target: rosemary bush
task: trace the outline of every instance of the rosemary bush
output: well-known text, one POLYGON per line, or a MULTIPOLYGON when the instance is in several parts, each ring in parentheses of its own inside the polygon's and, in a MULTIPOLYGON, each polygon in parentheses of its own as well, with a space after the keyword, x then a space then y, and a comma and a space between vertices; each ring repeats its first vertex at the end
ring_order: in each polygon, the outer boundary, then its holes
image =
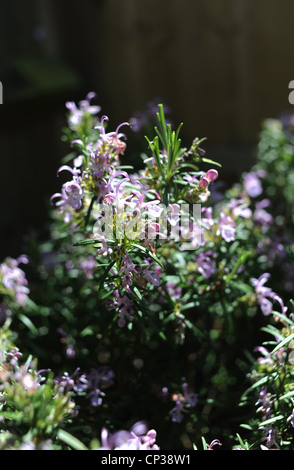
POLYGON ((100 115, 100 107, 92 104, 93 92, 78 104, 67 102, 68 124, 63 136, 71 148, 57 172, 61 185, 60 192, 52 195, 47 240, 29 236, 26 253, 17 259, 6 258, 0 266, 0 449, 220 449, 292 449, 294 392, 292 377, 294 335, 291 297, 294 279, 293 260, 293 216, 291 212, 293 169, 293 140, 289 118, 265 121, 257 151, 256 164, 229 189, 222 190, 220 165, 206 157, 204 139, 197 138, 187 147, 181 143, 181 124, 174 130, 167 118, 168 110, 160 104, 109 131, 109 119, 100 115), (129 132, 147 133, 136 170, 128 165, 126 140, 129 132), (150 135, 150 122, 155 123, 150 135))

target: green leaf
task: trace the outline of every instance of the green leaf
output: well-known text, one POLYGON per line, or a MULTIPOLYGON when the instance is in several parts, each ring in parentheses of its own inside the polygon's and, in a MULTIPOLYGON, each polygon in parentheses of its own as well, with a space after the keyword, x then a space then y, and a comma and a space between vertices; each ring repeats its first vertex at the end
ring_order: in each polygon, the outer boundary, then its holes
POLYGON ((115 258, 108 266, 105 270, 101 279, 100 284, 99 290, 101 290, 106 279, 109 272, 116 262, 115 258))
POLYGON ((271 352, 272 356, 274 354, 281 348, 291 341, 294 337, 294 333, 293 333, 287 337, 276 346, 271 352))
POLYGON ((283 323, 284 322, 285 322, 291 326, 294 326, 294 322, 283 314, 282 314, 279 312, 273 311, 272 314, 275 317, 277 317, 281 319, 283 323))
POLYGON ((263 377, 252 385, 252 386, 247 389, 244 393, 242 397, 244 398, 246 396, 253 390, 256 388, 257 388, 265 383, 269 380, 268 376, 264 376, 266 377, 263 377))
POLYGON ((206 441, 204 437, 202 436, 201 438, 202 442, 203 450, 208 450, 208 446, 206 441))
POLYGON ((12 420, 20 420, 24 414, 19 411, 3 411, 5 412, 0 412, 0 416, 5 419, 12 420))
POLYGON ((273 336, 282 340, 284 338, 280 331, 272 325, 267 325, 269 326, 263 327, 262 326, 261 331, 267 332, 269 334, 273 336))
POLYGON ((71 447, 72 449, 77 450, 88 450, 86 446, 79 440, 75 437, 71 435, 71 434, 64 430, 60 429, 57 435, 60 440, 71 447))
POLYGON ((158 264, 159 264, 162 269, 164 269, 164 267, 162 263, 158 258, 145 248, 140 245, 133 243, 132 242, 131 247, 133 247, 138 249, 146 256, 150 257, 158 264))
POLYGON ((81 246, 93 244, 101 243, 100 239, 85 239, 87 240, 82 240, 73 244, 73 246, 81 246))
POLYGON ((38 329, 36 327, 29 318, 25 315, 20 313, 19 316, 19 318, 22 322, 33 334, 37 335, 38 333, 38 329))
POLYGON ((201 162, 202 161, 206 163, 212 164, 217 166, 221 167, 223 166, 219 163, 207 158, 201 158, 201 162))
POLYGON ((294 396, 294 391, 290 391, 292 392, 289 392, 285 394, 280 397, 280 400, 285 400, 290 397, 294 396))
POLYGON ((271 418, 267 420, 261 422, 259 427, 263 427, 273 423, 279 420, 284 419, 284 416, 282 415, 278 415, 278 416, 271 418))

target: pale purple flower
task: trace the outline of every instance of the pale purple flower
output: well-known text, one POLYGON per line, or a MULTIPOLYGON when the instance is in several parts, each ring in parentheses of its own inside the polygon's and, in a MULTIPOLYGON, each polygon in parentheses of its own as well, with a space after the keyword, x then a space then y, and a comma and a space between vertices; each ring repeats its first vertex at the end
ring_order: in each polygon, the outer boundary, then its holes
POLYGON ((118 326, 121 327, 125 326, 127 320, 132 320, 133 314, 133 306, 131 301, 127 295, 123 295, 120 300, 120 304, 118 310, 119 319, 118 322, 118 326))
POLYGON ((87 378, 89 383, 88 387, 96 389, 98 387, 104 390, 110 387, 114 384, 115 375, 113 371, 109 366, 105 365, 104 365, 102 366, 101 366, 96 369, 92 369, 90 373, 87 378))
POLYGON ((264 419, 268 419, 270 416, 272 405, 273 403, 271 399, 271 395, 267 392, 267 388, 266 387, 262 387, 260 391, 258 401, 256 402, 256 406, 260 405, 257 409, 257 412, 261 412, 264 416, 264 419))
POLYGON ((23 307, 28 299, 28 295, 30 291, 28 287, 28 282, 26 278, 25 274, 23 270, 19 268, 20 264, 28 264, 28 259, 26 255, 22 255, 15 259, 13 258, 6 258, 4 262, 0 266, 0 279, 5 289, 7 289, 9 294, 13 296, 14 301, 20 306, 23 307))
POLYGON ((90 162, 89 169, 92 174, 97 178, 102 178, 104 174, 105 173, 109 173, 111 169, 111 156, 109 152, 102 153, 101 154, 99 150, 90 153, 90 162))
POLYGON ((109 298, 106 302, 106 307, 110 309, 114 309, 117 310, 119 319, 118 320, 118 326, 121 327, 125 326, 127 322, 128 321, 132 320, 133 314, 133 308, 131 300, 125 295, 121 295, 118 289, 114 289, 113 296, 111 300, 109 298))
POLYGON ((96 265, 97 263, 94 257, 95 256, 89 255, 86 259, 82 259, 80 262, 81 268, 83 272, 87 278, 92 278, 93 274, 94 274, 96 265))
POLYGON ((210 278, 215 271, 216 268, 213 260, 216 256, 217 255, 210 250, 209 250, 202 253, 200 253, 196 256, 197 268, 200 273, 203 277, 207 279, 210 278))
POLYGON ((151 261, 149 260, 144 260, 145 262, 149 262, 149 264, 145 271, 145 276, 147 281, 158 287, 159 286, 161 282, 160 280, 161 268, 157 269, 157 264, 154 262, 150 262, 151 261), (155 265, 155 269, 151 271, 151 267, 154 267, 155 265))
POLYGON ((249 218, 252 217, 252 210, 248 207, 248 203, 242 199, 232 199, 229 205, 232 211, 232 215, 235 217, 249 218))
POLYGON ((171 409, 169 413, 171 416, 172 421, 175 422, 179 423, 182 422, 185 413, 187 413, 187 411, 185 408, 185 404, 179 399, 177 400, 176 400, 174 408, 172 410, 171 409))
POLYGON ((221 213, 220 218, 219 226, 216 233, 222 237, 226 242, 230 242, 235 240, 236 224, 234 220, 229 216, 224 214, 225 213, 221 213))
POLYGON ((256 203, 255 210, 253 215, 253 219, 256 224, 260 225, 264 233, 265 232, 266 232, 271 224, 272 224, 274 219, 273 218, 271 214, 264 209, 270 205, 270 201, 267 199, 263 199, 263 200, 256 203))
POLYGON ((69 222, 73 217, 72 210, 77 211, 82 207, 83 199, 83 190, 77 178, 63 184, 62 188, 61 193, 56 193, 52 195, 50 199, 51 203, 56 198, 60 198, 56 205, 59 209, 60 213, 64 214, 64 221, 69 222))
POLYGON ((262 194, 263 189, 261 183, 260 178, 264 178, 267 174, 262 170, 257 170, 259 171, 244 173, 243 176, 243 180, 244 188, 246 192, 249 196, 253 198, 257 197, 262 194))
POLYGON ((169 413, 173 422, 182 422, 184 415, 188 412, 189 408, 194 407, 196 404, 198 399, 197 396, 191 389, 186 382, 183 377, 183 381, 182 388, 183 394, 176 394, 171 397, 175 403, 174 407, 169 413))
POLYGON ((137 272, 136 270, 136 266, 131 259, 127 253, 126 255, 122 257, 123 265, 118 274, 121 276, 121 281, 122 279, 123 286, 126 290, 126 291, 130 292, 131 287, 133 283, 133 276, 135 276, 137 272))
POLYGON ((106 257, 111 254, 112 254, 113 250, 112 249, 107 243, 105 237, 102 235, 98 234, 95 236, 99 236, 99 242, 101 243, 101 247, 97 250, 97 254, 101 255, 105 257, 106 257))
POLYGON ((268 315, 272 313, 273 309, 273 303, 278 302, 280 306, 282 314, 286 314, 287 310, 282 299, 274 292, 268 287, 264 285, 268 280, 271 274, 268 273, 263 273, 258 279, 254 278, 250 278, 252 283, 255 288, 255 291, 259 304, 264 315, 268 315))
POLYGON ((291 399, 293 408, 291 413, 290 415, 287 419, 287 421, 290 421, 292 427, 294 428, 294 401, 292 397, 291 399))
POLYGON ((91 403, 93 407, 96 407, 101 406, 105 393, 98 388, 94 389, 86 396, 91 399, 91 403))
POLYGON ((222 445, 220 441, 218 440, 220 439, 214 439, 213 442, 212 440, 208 446, 208 449, 206 450, 214 450, 212 449, 216 446, 220 446, 222 445))
POLYGON ((130 126, 130 122, 124 122, 119 125, 116 129, 116 131, 107 133, 105 132, 104 121, 108 121, 108 117, 104 115, 101 119, 101 125, 94 127, 99 130, 100 134, 100 138, 105 145, 109 147, 110 151, 115 153, 117 155, 124 153, 126 145, 121 139, 126 137, 124 134, 119 132, 120 128, 124 126, 130 126))
POLYGON ((204 207, 202 208, 201 209, 202 216, 201 219, 202 223, 209 229, 213 227, 214 223, 214 221, 212 213, 212 207, 204 207))
POLYGON ((66 102, 66 107, 70 112, 68 118, 69 126, 74 129, 81 123, 83 118, 85 114, 89 114, 93 115, 98 114, 101 109, 100 106, 91 105, 91 100, 97 95, 93 92, 89 92, 84 100, 82 100, 78 103, 78 107, 73 101, 66 102))
POLYGON ((204 178, 205 172, 201 171, 202 172, 198 172, 192 175, 188 174, 184 175, 183 178, 185 180, 190 184, 188 185, 198 185, 200 181, 200 180, 203 176, 204 178))
POLYGON ((257 360, 259 364, 273 364, 274 362, 271 352, 269 352, 266 348, 262 346, 259 346, 254 349, 254 350, 260 353, 261 353, 262 357, 259 357, 257 360))
POLYGON ((198 400, 197 396, 192 390, 186 382, 185 381, 182 385, 183 394, 186 406, 188 404, 189 406, 194 407, 196 404, 198 400))
POLYGON ((167 282, 165 288, 166 286, 166 289, 171 298, 172 298, 175 300, 177 300, 181 298, 182 294, 182 288, 177 284, 173 282, 167 282))
POLYGON ((153 429, 148 431, 144 422, 138 422, 132 427, 130 431, 121 430, 110 436, 107 429, 103 427, 101 434, 101 446, 96 450, 160 450, 156 442, 157 432, 153 429))

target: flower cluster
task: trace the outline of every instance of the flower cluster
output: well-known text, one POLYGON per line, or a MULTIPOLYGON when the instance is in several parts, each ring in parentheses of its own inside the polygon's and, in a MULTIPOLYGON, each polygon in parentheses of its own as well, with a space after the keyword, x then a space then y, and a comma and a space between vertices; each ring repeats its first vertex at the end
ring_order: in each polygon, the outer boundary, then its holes
POLYGON ((7 331, 3 331, 0 337, 0 407, 1 430, 0 449, 43 450, 53 449, 53 433, 68 419, 75 415, 75 405, 70 394, 65 390, 61 391, 56 387, 52 376, 45 377, 43 373, 48 371, 36 370, 37 362, 30 357, 22 364, 23 354, 11 342, 7 337, 7 331))
POLYGON ((5 319, 11 315, 11 309, 24 307, 27 302, 30 291, 28 285, 28 283, 25 272, 18 266, 21 264, 28 264, 28 256, 22 255, 15 259, 9 257, 0 264, 0 324, 4 323, 5 319))
POLYGON ((103 428, 101 435, 101 447, 98 448, 98 450, 160 450, 156 442, 156 438, 157 434, 155 430, 151 430, 147 431, 146 424, 145 422, 138 422, 128 431, 119 431, 113 434, 114 435, 109 435, 107 429, 103 428))
MULTIPOLYGON (((197 396, 191 389, 188 385, 184 378, 181 388, 182 388, 182 393, 178 394, 172 394, 172 400, 175 404, 174 408, 171 409, 169 413, 173 422, 181 423, 185 415, 189 410, 189 409, 194 408, 197 402, 197 396)), ((162 391, 164 396, 168 394, 168 390, 165 386, 162 391)))

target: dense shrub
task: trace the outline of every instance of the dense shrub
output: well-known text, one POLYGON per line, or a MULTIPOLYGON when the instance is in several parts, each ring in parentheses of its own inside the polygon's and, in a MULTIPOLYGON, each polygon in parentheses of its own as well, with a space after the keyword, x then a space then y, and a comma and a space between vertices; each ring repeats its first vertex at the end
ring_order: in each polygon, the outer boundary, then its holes
POLYGON ((292 379, 294 327, 291 301, 294 278, 293 261, 293 216, 291 211, 293 171, 293 143, 290 119, 265 121, 260 138, 255 165, 231 188, 222 191, 220 166, 206 157, 204 140, 196 138, 186 149, 180 139, 181 124, 175 131, 167 121, 167 110, 160 104, 151 118, 157 118, 152 137, 149 133, 136 171, 127 164, 127 132, 142 132, 141 126, 150 123, 150 114, 138 115, 109 132, 107 116, 99 118, 100 108, 92 103, 95 95, 91 93, 79 105, 67 103, 68 125, 63 134, 72 149, 58 170, 62 190, 52 196, 47 241, 30 235, 25 256, 4 260, 0 267, 0 295, 1 347, 0 351, 1 417, 0 449, 90 449, 107 448, 190 449, 206 448, 246 449, 293 449, 293 390, 292 379))

